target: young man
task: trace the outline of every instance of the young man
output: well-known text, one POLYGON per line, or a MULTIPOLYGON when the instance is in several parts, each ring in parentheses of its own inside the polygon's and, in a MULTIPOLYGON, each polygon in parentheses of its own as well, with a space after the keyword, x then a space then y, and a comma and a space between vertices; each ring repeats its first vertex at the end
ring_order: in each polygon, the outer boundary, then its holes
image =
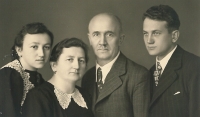
POLYGON ((160 5, 158 6, 154 6, 150 8, 144 13, 143 18, 143 27, 144 41, 147 49, 150 55, 156 56, 156 63, 150 70, 153 76, 151 80, 151 100, 150 104, 149 113, 150 117, 200 117, 200 58, 184 50, 178 45, 176 43, 179 37, 179 29, 180 23, 179 18, 177 14, 174 9, 169 6, 165 5, 160 5))
POLYGON ((96 66, 92 67, 91 69, 87 71, 82 80, 82 87, 88 91, 92 97, 92 101, 93 111, 96 117, 147 117, 147 113, 150 97, 149 89, 150 89, 149 85, 150 75, 147 69, 137 64, 126 57, 120 51, 120 47, 124 38, 124 34, 122 32, 122 28, 120 19, 116 16, 112 14, 108 13, 100 13, 92 18, 89 24, 89 31, 88 35, 90 44, 91 45, 96 56, 96 66))

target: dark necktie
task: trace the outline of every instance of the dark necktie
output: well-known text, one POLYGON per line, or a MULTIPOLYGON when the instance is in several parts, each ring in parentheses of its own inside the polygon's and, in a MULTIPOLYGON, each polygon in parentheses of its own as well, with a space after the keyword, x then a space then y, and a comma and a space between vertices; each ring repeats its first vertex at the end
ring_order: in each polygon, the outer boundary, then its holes
POLYGON ((100 92, 103 86, 102 77, 102 72, 100 66, 97 70, 97 84, 99 92, 100 92))
POLYGON ((157 87, 159 79, 161 75, 162 68, 159 61, 158 63, 157 61, 157 67, 156 65, 157 69, 158 70, 154 71, 154 76, 155 84, 157 87))

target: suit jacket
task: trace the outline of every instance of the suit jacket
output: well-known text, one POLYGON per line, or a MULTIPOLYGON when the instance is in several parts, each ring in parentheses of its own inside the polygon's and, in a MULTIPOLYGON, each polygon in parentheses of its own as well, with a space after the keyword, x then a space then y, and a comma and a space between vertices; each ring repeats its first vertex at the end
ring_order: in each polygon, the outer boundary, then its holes
MULTIPOLYGON (((151 89, 152 97, 149 111, 150 117, 200 117, 200 58, 184 50, 179 46, 178 46, 172 55, 161 76, 157 88, 155 85, 153 77, 151 80, 151 89)), ((155 64, 150 70, 152 74, 155 69, 155 64)))
POLYGON ((102 89, 100 94, 99 94, 97 98, 96 75, 96 71, 95 67, 93 67, 89 70, 87 71, 82 80, 82 87, 89 92, 92 97, 93 101, 92 100, 93 110, 95 117, 146 117, 147 115, 148 108, 150 99, 150 91, 149 93, 150 88, 149 83, 150 79, 150 75, 147 69, 139 65, 127 58, 126 58, 121 52, 119 56, 113 65, 105 80, 105 82, 102 89))

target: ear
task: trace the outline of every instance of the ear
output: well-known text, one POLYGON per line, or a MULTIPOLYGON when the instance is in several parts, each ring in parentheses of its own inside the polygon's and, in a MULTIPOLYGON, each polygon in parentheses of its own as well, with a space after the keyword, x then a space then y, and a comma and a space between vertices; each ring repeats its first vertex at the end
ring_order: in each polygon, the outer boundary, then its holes
POLYGON ((57 63, 55 62, 50 62, 50 66, 51 66, 53 72, 56 72, 58 70, 56 69, 57 63))
POLYGON ((22 47, 15 46, 15 49, 18 55, 18 56, 22 56, 22 47))
POLYGON ((87 33, 90 45, 91 45, 91 41, 90 34, 89 32, 87 33))
POLYGON ((179 30, 174 30, 172 33, 172 41, 173 43, 177 42, 177 41, 179 38, 180 33, 179 30))
POLYGON ((121 46, 125 38, 125 34, 121 34, 120 37, 119 42, 119 46, 121 46))

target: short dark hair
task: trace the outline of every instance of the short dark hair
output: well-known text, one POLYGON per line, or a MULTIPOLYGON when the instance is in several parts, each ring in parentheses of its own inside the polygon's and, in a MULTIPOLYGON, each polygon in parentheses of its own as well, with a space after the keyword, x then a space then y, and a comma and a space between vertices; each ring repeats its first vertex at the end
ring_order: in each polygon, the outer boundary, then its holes
POLYGON ((24 38, 26 34, 41 34, 46 33, 48 36, 49 34, 49 36, 51 40, 51 46, 53 45, 53 41, 54 37, 52 32, 49 30, 47 28, 43 23, 35 22, 33 23, 26 24, 25 26, 22 27, 22 28, 15 38, 14 44, 12 48, 12 60, 17 59, 19 59, 19 57, 15 49, 16 45, 18 47, 22 47, 23 45, 24 38))
POLYGON ((88 62, 88 48, 86 44, 81 40, 77 38, 73 37, 74 38, 67 38, 61 41, 54 46, 52 50, 50 58, 50 62, 56 62, 61 54, 63 50, 63 48, 78 47, 82 48, 84 50, 86 63, 88 62))
POLYGON ((143 20, 144 22, 145 18, 149 18, 155 20, 162 21, 166 21, 167 23, 167 27, 169 32, 172 32, 174 30, 178 30, 180 26, 180 22, 179 17, 175 10, 171 7, 167 5, 159 5, 157 6, 153 6, 148 9, 143 15, 143 20))

